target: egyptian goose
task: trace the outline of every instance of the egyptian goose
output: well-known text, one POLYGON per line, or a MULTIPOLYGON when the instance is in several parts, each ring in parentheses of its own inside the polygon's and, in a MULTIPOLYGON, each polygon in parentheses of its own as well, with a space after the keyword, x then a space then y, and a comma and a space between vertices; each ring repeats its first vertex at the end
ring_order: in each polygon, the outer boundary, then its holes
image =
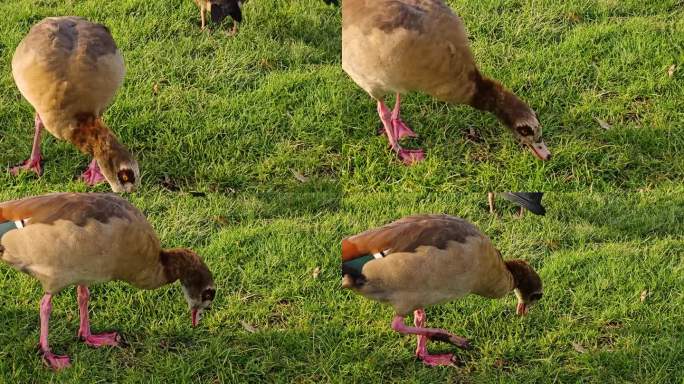
POLYGON ((36 24, 18 46, 12 59, 12 71, 14 79, 21 93, 35 109, 35 133, 31 157, 21 165, 11 169, 12 174, 16 174, 23 169, 42 174, 40 143, 42 128, 46 129, 58 139, 68 140, 80 150, 95 157, 82 177, 88 185, 94 185, 106 180, 114 192, 130 192, 135 190, 140 180, 139 168, 135 159, 103 122, 101 117, 123 80, 125 70, 123 59, 108 29, 102 25, 93 23, 79 17, 49 17, 36 24))
POLYGON ((392 329, 403 334, 413 334, 418 336, 416 356, 430 366, 453 364, 453 354, 431 355, 426 350, 427 339, 448 342, 462 348, 468 348, 470 343, 466 339, 441 329, 425 328, 425 307, 460 298, 471 293, 490 298, 499 298, 514 290, 518 300, 517 313, 524 316, 530 306, 542 297, 542 282, 537 273, 523 260, 504 260, 488 238, 473 225, 462 219, 445 215, 417 215, 404 218, 387 225, 342 240, 342 287, 351 289, 370 299, 390 304, 397 313, 391 324, 392 329), (403 318, 414 311, 414 327, 406 326, 403 318))
POLYGON ((537 215, 545 216, 546 210, 542 204, 543 192, 508 192, 500 193, 488 192, 488 199, 489 207, 491 215, 495 213, 495 196, 497 195, 520 206, 519 216, 522 217, 526 209, 537 215))
POLYGON ((17 269, 34 277, 40 281, 45 292, 40 305, 40 349, 44 362, 55 370, 70 366, 70 358, 53 354, 48 343, 48 327, 52 296, 72 285, 77 285, 80 324, 78 336, 90 346, 116 345, 120 342, 118 333, 91 334, 88 313, 89 285, 116 280, 125 281, 141 289, 154 289, 180 280, 191 314, 192 325, 196 326, 204 310, 209 308, 215 296, 215 288, 211 272, 199 256, 190 249, 162 249, 157 235, 141 212, 125 200, 113 194, 58 193, 0 203, 0 259, 17 269))
POLYGON ((536 156, 544 161, 550 159, 551 155, 543 141, 541 126, 534 111, 514 94, 495 81, 485 77, 478 70, 469 47, 467 34, 460 18, 441 0, 345 0, 342 4, 342 66, 349 76, 377 102, 377 109, 390 145, 404 163, 411 164, 424 159, 423 150, 409 150, 402 148, 399 142, 402 138, 416 136, 400 117, 400 94, 412 91, 423 92, 443 101, 455 104, 467 104, 478 109, 492 112, 504 123, 523 144, 528 145, 536 156), (384 103, 384 97, 390 93, 397 94, 394 108, 391 112, 384 103))
POLYGON ((195 0, 196 5, 199 7, 201 20, 201 30, 204 30, 206 26, 205 14, 209 12, 214 23, 220 23, 228 16, 232 17, 233 23, 232 29, 228 34, 231 36, 235 35, 238 31, 238 25, 242 20, 242 13, 241 8, 244 2, 240 0, 195 0))

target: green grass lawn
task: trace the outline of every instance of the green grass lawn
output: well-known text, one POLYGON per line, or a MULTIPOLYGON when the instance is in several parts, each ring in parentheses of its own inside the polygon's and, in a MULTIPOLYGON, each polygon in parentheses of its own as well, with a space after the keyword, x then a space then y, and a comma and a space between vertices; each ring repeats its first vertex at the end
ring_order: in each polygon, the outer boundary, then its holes
MULTIPOLYGON (((341 199, 336 195, 314 194, 233 196, 212 193, 203 198, 152 191, 131 198, 150 217, 166 245, 190 245, 200 252, 213 270, 219 290, 213 308, 197 329, 191 329, 189 315, 178 285, 153 291, 139 291, 119 282, 93 287, 92 322, 95 330, 119 329, 130 345, 124 348, 91 349, 75 340, 78 318, 74 288, 55 298, 50 340, 55 351, 72 355, 74 367, 55 375, 43 367, 36 352, 40 289, 35 280, 6 267, 0 268, 0 328, 0 376, 11 382, 43 382, 53 377, 60 382, 172 382, 196 380, 200 382, 454 382, 605 382, 674 383, 684 377, 684 365, 682 288, 684 284, 684 188, 625 194, 549 193, 545 198, 549 214, 542 219, 530 214, 518 220, 512 206, 500 200, 498 218, 488 215, 485 194, 403 195, 400 207, 394 203, 398 195, 382 194, 341 199), (545 284, 544 297, 526 318, 515 317, 513 294, 496 301, 473 296, 428 310, 428 325, 448 328, 471 339, 475 347, 470 351, 456 351, 464 366, 457 368, 426 368, 413 358, 414 338, 401 336, 390 330, 391 309, 339 288, 339 239, 405 215, 420 212, 445 212, 472 220, 493 239, 505 258, 525 258, 538 270, 545 284), (643 291, 650 292, 643 302, 639 299, 643 291), (314 269, 320 268, 319 278, 313 278, 314 269)), ((431 351, 451 351, 449 346, 430 344, 431 351)))
MULTIPOLYGON (((95 350, 76 341, 78 315, 74 288, 55 298, 50 340, 54 351, 72 356, 73 368, 56 374, 44 368, 36 352, 40 287, 36 280, 0 265, 0 382, 357 382, 681 382, 684 372, 684 295, 684 187, 680 184, 684 171, 684 25, 681 1, 638 2, 634 1, 449 1, 466 21, 481 69, 514 89, 539 112, 554 160, 544 164, 520 148, 492 117, 466 108, 447 107, 418 94, 405 97, 406 119, 421 136, 410 144, 427 148, 427 161, 415 167, 402 167, 376 132, 379 124, 373 103, 340 69, 340 11, 317 0, 252 0, 245 6, 245 21, 237 38, 226 37, 229 22, 207 34, 199 31, 199 13, 191 0, 41 1, 17 0, 0 2, 0 163, 2 168, 28 158, 33 128, 32 108, 22 99, 11 78, 10 61, 15 47, 32 24, 49 15, 76 14, 109 26, 127 62, 126 80, 104 119, 138 157, 143 175, 141 191, 127 197, 151 219, 165 245, 194 247, 213 269, 219 292, 212 310, 194 330, 179 285, 147 292, 117 282, 91 288, 93 330, 120 329, 130 346, 95 350), (344 237, 412 213, 450 213, 473 221, 492 238, 505 257, 529 259, 545 281, 544 299, 526 318, 515 317, 513 296, 494 301, 473 297, 427 310, 429 326, 444 327, 471 339, 475 349, 456 352, 463 363, 459 368, 426 368, 413 358, 414 339, 397 335, 389 328, 391 309, 339 289, 339 241, 344 237), (487 214, 485 190, 492 188, 567 191, 546 194, 548 216, 516 218, 512 206, 501 200, 498 218, 487 214), (463 137, 470 127, 479 133, 483 142, 473 144, 463 137), (611 130, 600 128, 594 117, 610 122, 611 130)), ((75 179, 90 161, 71 146, 47 135, 43 142, 45 175, 14 178, 0 171, 0 201, 55 191, 89 191, 75 179)), ((446 345, 430 344, 431 351, 453 350, 446 345)), ((89 190, 108 191, 107 185, 89 190)))

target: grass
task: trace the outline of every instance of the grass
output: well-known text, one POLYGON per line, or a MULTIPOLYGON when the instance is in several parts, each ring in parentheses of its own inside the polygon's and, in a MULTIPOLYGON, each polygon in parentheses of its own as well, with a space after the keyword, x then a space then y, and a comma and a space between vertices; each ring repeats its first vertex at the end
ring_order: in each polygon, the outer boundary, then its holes
MULTIPOLYGON (((546 217, 516 217, 511 206, 500 201, 499 217, 488 215, 484 194, 402 195, 403 205, 388 211, 398 195, 382 194, 341 199, 334 195, 259 195, 230 197, 212 193, 203 198, 152 191, 131 198, 150 218, 165 244, 193 246, 204 256, 214 272, 219 289, 214 308, 197 329, 192 329, 178 285, 149 292, 136 290, 120 282, 93 288, 92 317, 94 329, 121 329, 130 345, 125 348, 93 350, 74 340, 78 322, 74 290, 67 290, 54 301, 51 341, 55 351, 72 355, 75 366, 56 375, 43 368, 35 352, 38 323, 37 305, 41 292, 35 281, 8 268, 0 268, 0 299, 4 306, 0 318, 0 376, 12 382, 57 380, 61 382, 189 382, 446 382, 603 382, 675 383, 684 375, 682 287, 684 283, 684 196, 682 188, 619 195, 549 193, 545 198, 549 213, 546 217), (456 351, 464 366, 457 368, 425 368, 413 358, 414 338, 399 336, 390 330, 391 309, 339 289, 339 238, 417 212, 445 212, 470 219, 488 233, 506 258, 525 258, 538 270, 545 284, 545 296, 526 319, 515 317, 513 295, 497 301, 471 297, 427 310, 429 325, 448 328, 473 340, 473 351, 456 351), (639 299, 643 291, 650 292, 644 302, 639 299), (312 277, 317 266, 321 275, 312 277)), ((451 348, 431 343, 432 351, 445 351, 451 348)))
MULTIPOLYGON (((220 32, 199 33, 199 14, 190 0, 40 1, 17 0, 0 4, 5 20, 0 26, 0 165, 15 164, 29 155, 33 113, 12 82, 9 66, 13 50, 30 26, 47 15, 77 14, 107 24, 127 60, 126 81, 104 119, 139 158, 143 175, 142 190, 127 197, 149 217, 165 245, 194 247, 213 269, 219 289, 214 309, 194 330, 178 285, 142 292, 120 282, 92 287, 93 330, 119 329, 130 345, 125 348, 90 349, 75 340, 78 320, 74 289, 55 298, 50 340, 55 351, 73 357, 73 368, 56 374, 44 369, 37 355, 39 284, 27 276, 0 265, 0 377, 6 382, 501 382, 679 382, 684 375, 682 287, 684 283, 684 200, 682 147, 684 42, 681 4, 675 1, 644 2, 628 1, 449 1, 465 19, 481 69, 514 89, 537 109, 545 126, 547 143, 557 157, 542 164, 516 145, 492 117, 464 108, 446 107, 418 94, 407 96, 404 110, 429 158, 416 167, 402 167, 375 133, 378 124, 372 103, 340 69, 340 11, 317 0, 252 0, 245 8, 246 21, 237 38, 229 38, 220 32), (339 289, 339 240, 346 236, 418 212, 444 212, 470 219, 489 235, 505 256, 529 259, 545 281, 545 297, 527 318, 515 318, 513 296, 494 301, 473 297, 427 310, 429 325, 448 328, 473 340, 474 351, 457 351, 463 367, 427 369, 413 359, 414 339, 397 335, 388 328, 392 310, 339 289), (487 214, 485 189, 545 189, 548 216, 516 218, 503 200, 498 218, 487 214), (466 142, 462 133, 472 126, 484 137, 481 143, 466 142), (594 116, 611 123, 611 130, 601 130, 594 116), (671 78, 666 73, 672 63, 678 66, 671 78)), ((55 191, 89 191, 75 178, 90 161, 69 145, 46 136, 43 148, 47 160, 44 177, 0 175, 0 201, 55 191)), ((433 352, 451 349, 431 343, 433 352)))
POLYGON ((410 168, 397 166, 397 161, 388 150, 385 138, 373 135, 380 125, 373 101, 352 83, 346 82, 344 116, 348 133, 343 145, 345 165, 342 171, 345 191, 359 192, 368 190, 390 192, 501 190, 608 191, 617 188, 635 189, 652 186, 668 181, 680 181, 684 173, 684 158, 681 154, 684 143, 684 89, 682 65, 684 61, 684 9, 679 1, 545 1, 453 0, 448 2, 462 18, 470 33, 473 51, 483 73, 499 80, 529 103, 539 114, 546 142, 554 156, 551 162, 541 163, 527 150, 521 149, 504 127, 491 116, 467 107, 452 107, 419 94, 403 97, 402 114, 420 137, 412 145, 427 148, 427 161, 410 168), (477 143, 465 137, 472 128, 482 141, 477 143), (611 129, 603 130, 594 118, 609 122, 611 129), (679 69, 669 78, 668 70, 674 63, 679 69))

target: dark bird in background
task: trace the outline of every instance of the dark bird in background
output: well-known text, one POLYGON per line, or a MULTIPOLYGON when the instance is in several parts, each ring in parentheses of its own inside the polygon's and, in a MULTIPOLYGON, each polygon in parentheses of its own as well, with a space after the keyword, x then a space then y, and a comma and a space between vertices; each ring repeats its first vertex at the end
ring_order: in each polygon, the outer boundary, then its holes
POLYGON ((201 29, 204 30, 206 26, 205 14, 209 12, 213 23, 218 24, 222 22, 226 17, 230 16, 233 21, 233 29, 228 33, 231 37, 236 34, 238 30, 238 25, 242 20, 242 16, 241 7, 245 1, 239 0, 195 0, 195 2, 200 9, 201 25, 201 29))
POLYGON ((488 198, 490 213, 494 214, 494 202, 495 194, 520 206, 520 216, 523 216, 525 209, 537 215, 545 216, 546 211, 541 201, 543 196, 543 192, 512 192, 496 193, 490 192, 488 194, 488 198))

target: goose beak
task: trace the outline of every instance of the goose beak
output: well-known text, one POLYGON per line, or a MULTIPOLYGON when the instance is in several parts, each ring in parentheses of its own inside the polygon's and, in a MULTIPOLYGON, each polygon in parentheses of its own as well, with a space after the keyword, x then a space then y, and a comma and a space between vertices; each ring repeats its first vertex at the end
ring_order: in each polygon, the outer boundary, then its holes
POLYGON ((198 325, 199 321, 199 310, 195 308, 194 307, 191 311, 191 316, 192 326, 195 327, 198 325))
POLYGON ((540 140, 539 142, 528 145, 536 157, 543 161, 547 161, 551 159, 552 155, 546 146, 544 142, 540 140))
POLYGON ((519 316, 523 316, 527 315, 528 311, 528 309, 527 305, 523 302, 518 302, 516 310, 516 314, 519 316))

